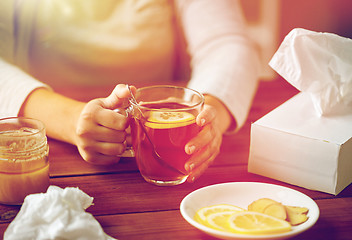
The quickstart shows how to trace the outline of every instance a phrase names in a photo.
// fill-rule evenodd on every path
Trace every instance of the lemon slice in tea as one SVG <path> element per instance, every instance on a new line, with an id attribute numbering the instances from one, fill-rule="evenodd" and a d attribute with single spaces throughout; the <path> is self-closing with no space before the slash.
<path id="1" fill-rule="evenodd" d="M 234 232 L 245 234 L 273 234 L 287 232 L 291 230 L 291 225 L 287 221 L 276 218 L 269 215 L 264 214 L 256 212 L 245 211 L 239 213 L 233 214 L 229 219 L 229 225 Z"/>
<path id="2" fill-rule="evenodd" d="M 186 112 L 173 112 L 155 111 L 151 111 L 150 113 L 149 111 L 149 116 L 146 123 L 145 124 L 146 126 L 155 129 L 165 129 L 186 126 L 195 122 L 195 116 L 190 113 Z"/>

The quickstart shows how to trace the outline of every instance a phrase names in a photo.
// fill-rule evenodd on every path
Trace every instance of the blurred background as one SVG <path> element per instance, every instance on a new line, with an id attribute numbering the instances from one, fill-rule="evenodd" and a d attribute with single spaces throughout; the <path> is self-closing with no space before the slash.
<path id="1" fill-rule="evenodd" d="M 303 28 L 314 31 L 321 32 L 328 32 L 337 34 L 344 37 L 352 38 L 352 0 L 241 0 L 243 6 L 244 12 L 250 26 L 250 32 L 253 39 L 261 51 L 262 69 L 261 79 L 268 80 L 275 78 L 278 75 L 267 65 L 271 58 L 286 35 L 294 28 Z"/>

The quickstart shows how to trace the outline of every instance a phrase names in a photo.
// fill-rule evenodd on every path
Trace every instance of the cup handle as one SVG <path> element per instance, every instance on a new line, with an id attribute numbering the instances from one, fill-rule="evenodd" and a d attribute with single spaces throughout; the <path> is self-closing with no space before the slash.
<path id="1" fill-rule="evenodd" d="M 120 157 L 135 157 L 135 153 L 132 147 L 126 147 L 125 151 L 121 154 L 116 156 Z"/>
<path id="2" fill-rule="evenodd" d="M 132 147 L 131 146 L 127 146 L 129 147 L 126 147 L 125 151 L 122 153 L 116 156 L 119 157 L 135 157 L 135 153 Z M 114 111 L 127 117 L 130 117 L 131 113 L 130 107 L 126 107 L 128 108 L 120 108 L 114 109 Z"/>

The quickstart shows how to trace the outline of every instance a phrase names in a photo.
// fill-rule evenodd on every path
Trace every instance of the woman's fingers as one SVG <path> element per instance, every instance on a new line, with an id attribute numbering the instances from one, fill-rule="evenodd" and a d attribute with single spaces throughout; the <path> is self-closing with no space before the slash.
<path id="1" fill-rule="evenodd" d="M 103 108 L 112 109 L 124 106 L 124 105 L 128 104 L 128 98 L 130 97 L 130 93 L 128 89 L 127 85 L 123 84 L 118 84 L 111 93 L 108 97 L 101 99 Z"/>
<path id="2" fill-rule="evenodd" d="M 197 136 L 190 140 L 185 146 L 185 150 L 187 154 L 192 154 L 198 151 L 203 148 L 207 145 L 212 141 L 213 141 L 216 135 L 211 125 L 209 124 L 207 125 L 205 125 L 201 131 L 197 134 Z"/>
<path id="3" fill-rule="evenodd" d="M 189 161 L 185 164 L 185 168 L 190 174 L 188 181 L 192 182 L 202 174 L 211 164 L 219 153 L 222 140 L 222 134 L 215 124 L 216 118 L 216 111 L 212 106 L 205 105 L 204 109 L 200 113 L 197 117 L 196 121 L 198 125 L 203 126 L 202 130 L 192 139 L 186 144 L 185 149 L 186 153 L 191 155 Z"/>
<path id="4" fill-rule="evenodd" d="M 118 84 L 110 95 L 106 98 L 95 99 L 87 103 L 81 113 L 77 123 L 76 132 L 76 144 L 80 153 L 84 160 L 96 164 L 108 164 L 118 162 L 119 158 L 118 156 L 122 154 L 126 147 L 126 137 L 130 143 L 130 138 L 125 131 L 129 124 L 129 118 L 114 109 L 123 107 L 130 93 L 126 85 Z M 135 91 L 134 86 L 131 91 Z"/>
<path id="5" fill-rule="evenodd" d="M 216 111 L 212 106 L 208 105 L 204 105 L 203 109 L 202 110 L 198 115 L 196 119 L 197 126 L 198 125 L 202 127 L 206 125 L 207 124 L 211 123 L 216 117 Z"/>
<path id="6" fill-rule="evenodd" d="M 211 156 L 206 158 L 206 160 L 202 161 L 200 165 L 194 167 L 194 169 L 190 174 L 187 180 L 189 182 L 193 182 L 205 172 L 208 167 L 212 164 L 215 159 L 217 155 L 218 154 L 215 154 Z"/>
<path id="7" fill-rule="evenodd" d="M 126 116 L 121 113 L 107 109 L 98 109 L 100 110 L 95 113 L 93 121 L 98 125 L 103 126 L 110 129 L 121 130 L 122 130 L 126 129 L 129 123 L 129 119 Z"/>
<path id="8" fill-rule="evenodd" d="M 197 151 L 193 153 L 188 161 L 185 165 L 185 169 L 189 172 L 193 173 L 195 171 L 199 169 L 200 171 L 202 168 L 202 166 L 205 167 L 209 166 L 218 154 L 219 155 L 222 138 L 216 137 L 214 136 L 210 142 Z"/>
<path id="9" fill-rule="evenodd" d="M 85 152 L 87 151 L 81 152 L 80 150 L 80 153 L 83 159 L 87 162 L 91 164 L 98 165 L 109 165 L 118 163 L 120 159 L 120 157 L 108 155 L 106 155 L 96 152 Z"/>

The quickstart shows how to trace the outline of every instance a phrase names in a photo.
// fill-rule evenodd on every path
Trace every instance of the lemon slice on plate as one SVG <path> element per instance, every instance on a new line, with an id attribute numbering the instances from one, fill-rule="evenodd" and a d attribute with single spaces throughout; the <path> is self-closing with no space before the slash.
<path id="1" fill-rule="evenodd" d="M 164 129 L 180 127 L 189 125 L 195 122 L 195 117 L 193 114 L 186 112 L 173 112 L 155 111 L 151 111 L 148 118 L 146 123 L 144 124 L 148 127 L 155 129 Z"/>
<path id="2" fill-rule="evenodd" d="M 232 212 L 230 213 L 235 213 L 244 211 L 244 209 L 233 205 L 227 204 L 216 204 L 218 205 L 214 205 L 201 208 L 197 211 L 194 217 L 195 220 L 200 223 L 204 225 L 209 225 L 207 218 L 209 216 L 213 214 L 226 212 L 227 213 Z"/>
<path id="3" fill-rule="evenodd" d="M 206 225 L 211 228 L 222 231 L 225 231 L 232 232 L 232 230 L 229 224 L 229 221 L 230 217 L 236 213 L 238 212 L 236 211 L 224 211 L 226 212 L 221 212 L 213 213 L 209 214 L 206 219 Z"/>
<path id="4" fill-rule="evenodd" d="M 233 232 L 245 234 L 256 234 L 254 235 L 263 234 L 273 234 L 287 232 L 291 230 L 291 225 L 287 221 L 276 218 L 269 215 L 264 214 L 256 212 L 249 211 L 245 211 L 232 215 L 229 219 L 229 225 Z"/>

